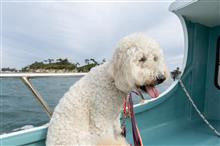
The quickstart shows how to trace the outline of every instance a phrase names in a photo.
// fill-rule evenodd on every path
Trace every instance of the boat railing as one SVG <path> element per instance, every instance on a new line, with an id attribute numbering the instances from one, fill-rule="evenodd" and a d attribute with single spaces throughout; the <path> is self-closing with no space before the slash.
<path id="1" fill-rule="evenodd" d="M 50 119 L 51 117 L 53 112 L 48 105 L 48 104 L 44 99 L 39 92 L 33 85 L 31 82 L 32 77 L 33 78 L 37 78 L 54 77 L 81 77 L 88 73 L 0 73 L 0 78 L 18 78 L 22 80 L 23 82 L 28 88 L 32 93 L 39 103 L 43 109 L 47 114 L 49 117 Z"/>

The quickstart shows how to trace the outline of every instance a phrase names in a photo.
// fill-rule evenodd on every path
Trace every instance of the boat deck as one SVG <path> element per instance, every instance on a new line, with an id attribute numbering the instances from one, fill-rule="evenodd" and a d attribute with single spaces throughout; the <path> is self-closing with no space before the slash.
<path id="1" fill-rule="evenodd" d="M 199 145 L 208 146 L 220 146 L 220 137 L 215 136 L 213 132 L 202 120 L 192 121 L 188 121 L 184 120 L 184 121 L 179 120 L 177 121 L 164 123 L 155 127 L 148 128 L 144 129 L 141 130 L 141 133 L 144 145 L 148 145 L 169 146 L 173 145 L 178 146 L 176 145 L 189 146 L 195 146 Z M 220 131 L 220 121 L 211 121 L 211 123 L 214 127 Z M 130 132 L 127 137 L 130 142 L 131 142 L 132 138 Z"/>
<path id="2" fill-rule="evenodd" d="M 220 137 L 217 137 L 202 120 L 187 121 L 183 119 L 183 120 L 180 119 L 175 121 L 162 123 L 156 126 L 145 127 L 141 127 L 140 130 L 144 145 L 149 146 L 220 146 Z M 3 145 L 17 145 L 40 146 L 45 146 L 45 141 L 47 126 L 43 126 L 43 127 L 37 129 L 39 130 L 33 130 L 31 129 L 26 131 L 31 131 L 21 134 L 15 135 L 11 135 L 11 136 L 7 138 L 3 138 L 3 141 L 1 141 Z M 131 129 L 127 129 L 127 138 L 128 142 L 132 144 L 133 139 L 131 133 Z M 210 121 L 213 126 L 218 130 L 220 131 L 220 121 Z M 129 123 L 128 126 L 130 126 Z M 148 125 L 143 125 L 146 126 Z"/>

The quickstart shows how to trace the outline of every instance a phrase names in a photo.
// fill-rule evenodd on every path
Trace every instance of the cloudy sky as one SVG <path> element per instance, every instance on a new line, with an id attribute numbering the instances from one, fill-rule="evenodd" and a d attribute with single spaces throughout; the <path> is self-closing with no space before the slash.
<path id="1" fill-rule="evenodd" d="M 59 2 L 39 2 L 35 3 L 27 2 L 4 2 L 2 8 L 2 38 L 2 58 L 2 63 L 3 67 L 11 67 L 20 68 L 36 61 L 42 61 L 49 58 L 67 58 L 73 62 L 79 62 L 80 64 L 84 64 L 84 59 L 89 58 L 94 58 L 100 62 L 104 57 L 109 61 L 113 53 L 114 48 L 119 39 L 126 35 L 136 32 L 143 32 L 158 41 L 164 51 L 166 60 L 170 68 L 171 69 L 182 65 L 183 55 L 183 31 L 179 19 L 172 13 L 167 10 L 171 2 L 156 2 L 134 3 L 105 3 L 101 2 L 97 3 L 87 2 L 89 3 Z"/>

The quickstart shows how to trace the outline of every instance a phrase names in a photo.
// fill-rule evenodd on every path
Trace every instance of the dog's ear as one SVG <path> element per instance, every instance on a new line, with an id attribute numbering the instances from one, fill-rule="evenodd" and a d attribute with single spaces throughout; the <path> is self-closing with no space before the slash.
<path id="1" fill-rule="evenodd" d="M 109 75 L 113 78 L 114 78 L 114 68 L 113 61 L 110 61 L 109 67 L 107 71 Z"/>
<path id="2" fill-rule="evenodd" d="M 113 55 L 112 59 L 109 64 L 110 64 L 109 67 L 108 72 L 111 77 L 115 80 L 119 70 L 122 63 L 122 54 L 119 48 L 116 48 L 116 49 Z"/>

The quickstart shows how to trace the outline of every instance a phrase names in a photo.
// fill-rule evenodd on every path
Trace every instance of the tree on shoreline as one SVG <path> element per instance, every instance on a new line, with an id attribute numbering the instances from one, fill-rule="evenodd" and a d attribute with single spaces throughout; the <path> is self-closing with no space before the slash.
<path id="1" fill-rule="evenodd" d="M 84 63 L 88 65 L 90 63 L 89 60 L 89 59 L 85 59 L 84 61 L 86 62 Z"/>
<path id="2" fill-rule="evenodd" d="M 61 58 L 55 59 L 48 58 L 50 59 L 44 60 L 41 62 L 36 61 L 33 63 L 29 65 L 24 67 L 21 71 L 24 72 L 35 72 L 37 70 L 64 70 L 68 72 L 87 72 L 91 70 L 91 68 L 95 67 L 96 66 L 105 62 L 107 60 L 103 59 L 101 63 L 100 63 L 94 59 L 93 58 L 89 59 L 85 59 L 85 65 L 80 66 L 80 62 L 72 63 L 66 58 L 64 59 Z"/>
<path id="3" fill-rule="evenodd" d="M 1 68 L 1 72 L 19 72 L 14 68 L 4 67 L 6 68 Z"/>

